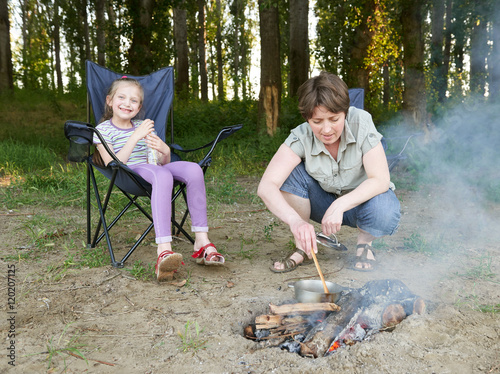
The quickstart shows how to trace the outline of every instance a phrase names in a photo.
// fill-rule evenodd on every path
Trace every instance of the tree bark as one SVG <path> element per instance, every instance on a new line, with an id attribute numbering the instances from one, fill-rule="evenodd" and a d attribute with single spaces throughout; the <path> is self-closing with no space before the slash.
<path id="1" fill-rule="evenodd" d="M 201 96 L 201 100 L 207 103 L 208 99 L 208 79 L 207 75 L 206 52 L 206 40 L 205 17 L 205 0 L 198 0 L 198 26 L 199 30 L 198 35 L 199 66 L 200 78 L 201 88 L 200 86 Z"/>
<path id="2" fill-rule="evenodd" d="M 128 54 L 129 68 L 131 73 L 138 75 L 142 75 L 150 73 L 153 69 L 152 55 L 150 45 L 152 33 L 151 27 L 152 25 L 152 15 L 155 4 L 155 0 L 128 0 L 129 9 L 134 10 L 130 12 L 131 15 L 132 39 Z"/>
<path id="3" fill-rule="evenodd" d="M 490 56 L 488 59 L 489 85 L 489 101 L 499 103 L 500 101 L 500 12 L 497 11 L 492 14 L 492 38 L 493 44 Z"/>
<path id="4" fill-rule="evenodd" d="M 105 0 L 96 0 L 96 5 L 95 3 L 96 8 L 95 13 L 96 11 L 96 25 L 97 57 L 97 61 L 101 66 L 105 66 L 105 15 L 104 17 L 105 11 Z"/>
<path id="5" fill-rule="evenodd" d="M 61 93 L 63 92 L 63 86 L 61 65 L 60 52 L 60 31 L 59 0 L 54 0 L 54 17 L 53 21 L 54 25 L 53 34 L 54 46 L 55 68 L 57 87 L 58 92 Z"/>
<path id="6" fill-rule="evenodd" d="M 484 96 L 486 87 L 486 62 L 488 54 L 487 21 L 487 8 L 484 0 L 475 1 L 474 10 L 473 24 L 470 42 L 471 46 L 470 59 L 470 89 L 472 94 Z"/>
<path id="7" fill-rule="evenodd" d="M 424 49 L 422 25 L 423 19 L 422 15 L 423 11 L 423 0 L 417 0 L 413 1 L 404 1 L 401 14 L 402 34 L 404 53 L 403 59 L 404 69 L 403 113 L 406 123 L 411 126 L 420 128 L 427 132 L 426 96 L 424 70 Z"/>
<path id="8" fill-rule="evenodd" d="M 452 35 L 451 31 L 452 25 L 452 0 L 446 0 L 445 32 L 444 37 L 443 65 L 443 74 L 446 78 L 446 86 L 441 88 L 438 92 L 438 102 L 444 102 L 446 97 L 446 91 L 448 87 L 448 80 L 449 72 L 451 57 L 451 45 Z"/>
<path id="9" fill-rule="evenodd" d="M 222 42 L 222 9 L 221 0 L 216 0 L 216 14 L 217 20 L 216 43 L 217 69 L 218 85 L 217 83 L 218 91 L 218 100 L 225 100 L 225 93 L 224 80 L 223 65 Z"/>
<path id="10" fill-rule="evenodd" d="M 23 88 L 28 88 L 28 76 L 30 68 L 30 64 L 27 60 L 27 56 L 28 56 L 27 52 L 29 49 L 29 42 L 28 24 L 29 20 L 28 9 L 28 0 L 20 0 L 21 13 L 22 25 L 21 31 L 23 48 L 21 53 L 22 57 L 22 63 L 25 67 L 24 71 L 21 74 L 21 79 Z"/>
<path id="11" fill-rule="evenodd" d="M 346 82 L 349 87 L 357 87 L 364 88 L 366 93 L 369 93 L 369 88 L 370 66 L 365 63 L 368 56 L 368 49 L 373 41 L 374 31 L 372 30 L 373 26 L 370 24 L 376 9 L 376 4 L 374 0 L 366 0 L 363 5 L 362 16 L 363 17 L 362 21 L 355 29 L 353 43 L 349 50 L 349 64 L 347 68 L 347 73 Z"/>
<path id="12" fill-rule="evenodd" d="M 308 79 L 309 69 L 309 55 L 308 22 L 308 8 L 309 4 L 308 0 L 290 0 L 289 12 L 290 24 L 290 54 L 289 58 L 290 62 L 290 73 L 289 96 L 292 97 L 297 95 L 298 88 Z"/>
<path id="13" fill-rule="evenodd" d="M 233 73 L 232 75 L 234 83 L 234 88 L 233 86 L 235 100 L 239 100 L 239 90 L 242 80 L 240 76 L 240 27 L 243 29 L 244 25 L 240 23 L 240 16 L 242 12 L 240 8 L 242 4 L 240 0 L 233 0 L 233 1 L 230 7 L 230 11 L 233 18 L 233 31 L 232 35 L 233 39 L 232 54 L 232 69 Z"/>
<path id="14" fill-rule="evenodd" d="M 7 0 L 0 0 L 0 93 L 8 92 L 9 91 L 13 92 L 13 78 L 12 55 L 10 43 L 10 24 L 9 17 Z"/>
<path id="15" fill-rule="evenodd" d="M 83 27 L 83 36 L 84 44 L 83 42 L 84 50 L 81 50 L 81 67 L 82 71 L 85 71 L 85 60 L 90 60 L 91 58 L 90 36 L 89 29 L 88 17 L 87 8 L 87 0 L 81 0 L 80 12 L 80 16 L 82 21 Z"/>
<path id="16" fill-rule="evenodd" d="M 432 95 L 438 99 L 432 102 L 442 102 L 444 97 L 441 92 L 446 92 L 447 82 L 447 75 L 444 71 L 444 57 L 443 53 L 444 43 L 444 25 L 445 3 L 441 0 L 433 0 L 431 18 L 432 16 L 432 28 L 431 51 L 431 56 L 430 65 L 432 77 L 431 78 Z"/>
<path id="17" fill-rule="evenodd" d="M 178 8 L 174 8 L 174 35 L 176 54 L 176 62 L 177 78 L 175 84 L 176 92 L 180 98 L 184 99 L 188 98 L 189 82 L 188 47 L 187 40 L 187 23 L 186 21 L 187 13 L 186 9 Z M 183 1 L 181 5 L 185 5 Z"/>
<path id="18" fill-rule="evenodd" d="M 452 52 L 453 59 L 455 64 L 455 68 L 456 76 L 454 82 L 453 81 L 454 94 L 461 96 L 465 82 L 463 74 L 464 68 L 464 58 L 467 41 L 467 33 L 466 26 L 468 14 L 468 9 L 467 4 L 454 1 L 453 13 L 452 17 L 454 18 L 451 31 L 454 36 L 454 42 Z"/>
<path id="19" fill-rule="evenodd" d="M 261 43 L 261 72 L 259 102 L 259 124 L 264 122 L 266 131 L 271 136 L 275 134 L 279 125 L 279 115 L 281 103 L 281 92 L 282 88 L 281 75 L 280 47 L 279 28 L 279 17 L 277 4 L 262 0 L 259 0 L 259 12 Z"/>

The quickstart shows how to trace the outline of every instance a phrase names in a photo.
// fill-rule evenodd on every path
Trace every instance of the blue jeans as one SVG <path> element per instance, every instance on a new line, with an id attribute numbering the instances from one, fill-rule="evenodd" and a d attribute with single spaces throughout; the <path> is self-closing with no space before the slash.
<path id="1" fill-rule="evenodd" d="M 387 192 L 380 194 L 352 209 L 343 213 L 343 224 L 353 227 L 357 227 L 375 237 L 380 237 L 393 234 L 398 229 L 400 218 L 400 203 L 393 191 L 389 189 Z M 326 211 L 338 196 L 335 194 L 324 191 L 320 186 L 318 182 L 307 173 L 303 161 L 295 168 L 282 186 L 280 190 L 309 200 L 311 207 L 311 219 L 320 224 Z"/>

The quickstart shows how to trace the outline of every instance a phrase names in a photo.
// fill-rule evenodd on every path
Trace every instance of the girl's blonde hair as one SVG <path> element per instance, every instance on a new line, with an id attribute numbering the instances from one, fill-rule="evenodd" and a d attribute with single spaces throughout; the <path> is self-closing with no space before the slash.
<path id="1" fill-rule="evenodd" d="M 113 81 L 108 90 L 104 107 L 104 111 L 99 123 L 111 119 L 113 116 L 113 112 L 112 108 L 107 103 L 107 99 L 108 97 L 112 100 L 118 88 L 121 83 L 129 83 L 135 85 L 139 89 L 140 95 L 140 103 L 142 107 L 144 97 L 144 90 L 141 84 L 135 79 L 124 76 Z M 141 110 L 137 116 L 139 116 L 142 111 L 141 107 Z"/>

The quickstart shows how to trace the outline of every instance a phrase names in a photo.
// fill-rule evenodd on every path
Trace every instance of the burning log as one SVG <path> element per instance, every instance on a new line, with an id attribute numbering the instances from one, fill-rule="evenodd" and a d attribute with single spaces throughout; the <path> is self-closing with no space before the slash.
<path id="1" fill-rule="evenodd" d="M 345 289 L 336 304 L 330 303 L 306 303 L 286 304 L 279 306 L 269 304 L 270 314 L 257 316 L 254 324 L 247 326 L 244 331 L 245 337 L 259 342 L 263 342 L 264 346 L 278 346 L 291 352 L 297 352 L 304 356 L 319 357 L 330 354 L 340 347 L 347 345 L 352 345 L 381 330 L 390 331 L 409 314 L 423 314 L 427 308 L 423 299 L 413 294 L 404 283 L 398 280 L 379 280 L 369 282 L 359 289 Z"/>
<path id="2" fill-rule="evenodd" d="M 269 304 L 271 313 L 279 315 L 295 315 L 310 314 L 318 312 L 333 312 L 342 309 L 337 305 L 333 303 L 297 303 L 295 304 L 286 304 L 279 306 Z"/>
<path id="3" fill-rule="evenodd" d="M 282 324 L 282 316 L 278 315 L 260 315 L 262 316 L 257 316 L 255 320 L 256 329 L 270 329 L 278 327 Z"/>
<path id="4" fill-rule="evenodd" d="M 300 353 L 305 356 L 309 356 L 318 357 L 323 355 L 327 351 L 335 337 L 341 332 L 344 327 L 352 318 L 362 305 L 363 302 L 361 294 L 356 290 L 352 290 L 349 292 L 343 293 L 337 302 L 343 306 L 340 312 L 329 315 L 325 320 L 314 327 L 310 330 L 301 346 Z"/>
<path id="5" fill-rule="evenodd" d="M 315 357 L 319 357 L 335 350 L 343 344 L 351 344 L 364 338 L 367 330 L 371 332 L 393 328 L 414 311 L 422 313 L 425 311 L 425 302 L 420 298 L 416 296 L 399 280 L 368 281 L 359 291 L 352 291 L 337 302 L 343 307 L 340 313 L 331 315 L 321 324 L 310 331 L 301 347 L 301 354 Z"/>

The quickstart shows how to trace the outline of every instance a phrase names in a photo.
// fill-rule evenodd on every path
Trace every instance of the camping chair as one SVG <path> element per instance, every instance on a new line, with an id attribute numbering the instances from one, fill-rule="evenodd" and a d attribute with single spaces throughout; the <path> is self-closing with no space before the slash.
<path id="1" fill-rule="evenodd" d="M 390 172 L 401 160 L 407 159 L 407 155 L 404 153 L 411 139 L 416 136 L 424 134 L 420 132 L 416 132 L 407 136 L 403 136 L 393 137 L 389 138 L 383 137 L 381 141 L 385 151 Z M 350 105 L 356 107 L 360 109 L 364 109 L 364 88 L 350 88 L 349 91 Z M 387 153 L 388 149 L 388 141 L 392 143 L 399 140 L 403 140 L 404 144 L 397 153 L 389 154 Z"/>
<path id="2" fill-rule="evenodd" d="M 145 196 L 150 201 L 152 186 L 124 164 L 112 153 L 101 135 L 91 123 L 91 109 L 93 114 L 94 124 L 97 124 L 102 115 L 107 91 L 112 82 L 123 75 L 100 66 L 90 61 L 86 61 L 87 109 L 87 122 L 69 121 L 65 122 L 65 135 L 70 142 L 68 157 L 70 161 L 86 163 L 87 178 L 86 193 L 87 225 L 87 248 L 93 248 L 105 237 L 113 267 L 123 267 L 125 262 L 153 228 L 153 221 L 151 215 L 139 203 L 138 197 Z M 231 126 L 222 128 L 213 141 L 194 149 L 185 149 L 174 143 L 173 117 L 174 71 L 172 67 L 166 67 L 148 75 L 142 76 L 126 75 L 138 80 L 144 88 L 145 101 L 142 110 L 144 117 L 154 120 L 157 135 L 165 141 L 168 120 L 170 119 L 170 131 L 171 163 L 181 159 L 178 152 L 190 153 L 204 148 L 205 154 L 198 163 L 205 174 L 212 161 L 211 155 L 218 143 L 240 129 L 242 125 Z M 136 241 L 120 261 L 116 261 L 110 235 L 110 230 L 131 207 L 135 207 L 147 217 L 151 223 Z M 185 212 L 180 221 L 177 221 L 175 213 L 175 201 L 180 196 L 186 199 L 185 184 L 176 181 L 172 195 L 172 235 L 184 234 L 193 244 L 195 240 L 182 228 L 188 215 L 187 202 Z M 98 136 L 101 142 L 113 159 L 107 166 L 101 166 L 94 162 L 91 153 L 94 133 Z M 116 188 L 123 193 L 127 202 L 120 212 L 112 219 L 107 218 L 108 205 L 112 191 Z M 95 229 L 93 238 L 91 241 L 91 201 L 90 184 L 92 184 L 99 216 L 99 220 Z M 104 199 L 102 200 L 94 170 L 96 170 L 110 180 Z"/>

